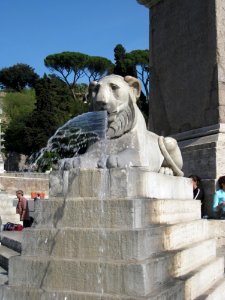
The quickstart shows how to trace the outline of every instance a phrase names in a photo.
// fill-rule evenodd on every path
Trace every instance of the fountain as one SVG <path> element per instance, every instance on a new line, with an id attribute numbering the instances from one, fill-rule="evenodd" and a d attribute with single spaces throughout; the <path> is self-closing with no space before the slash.
<path id="1" fill-rule="evenodd" d="M 57 170 L 52 171 L 50 175 L 50 198 L 45 201 L 40 201 L 39 213 L 35 221 L 35 227 L 23 231 L 22 256 L 13 257 L 9 263 L 9 284 L 0 288 L 0 299 L 49 300 L 62 299 L 91 300 L 188 299 L 194 299 L 207 294 L 210 288 L 217 286 L 213 295 L 224 287 L 223 278 L 223 259 L 215 257 L 215 241 L 209 237 L 207 220 L 201 220 L 200 202 L 192 199 L 191 179 L 182 177 L 182 158 L 175 139 L 160 137 L 147 130 L 142 116 L 136 104 L 140 91 L 140 85 L 137 79 L 129 76 L 124 78 L 114 75 L 110 75 L 97 82 L 90 83 L 89 96 L 92 100 L 94 110 L 107 112 L 108 119 L 106 139 L 100 139 L 89 147 L 86 152 L 78 156 L 62 159 Z"/>

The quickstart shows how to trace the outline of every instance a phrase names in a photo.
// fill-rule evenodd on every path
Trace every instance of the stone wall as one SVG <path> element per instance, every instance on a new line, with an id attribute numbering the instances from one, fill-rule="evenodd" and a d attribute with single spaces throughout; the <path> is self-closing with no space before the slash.
<path id="1" fill-rule="evenodd" d="M 25 195 L 29 197 L 31 196 L 31 192 L 43 192 L 47 198 L 49 194 L 49 175 L 44 173 L 3 173 L 5 174 L 0 174 L 0 184 L 1 190 L 5 191 L 9 194 L 15 195 L 16 190 L 20 189 L 23 190 Z"/>

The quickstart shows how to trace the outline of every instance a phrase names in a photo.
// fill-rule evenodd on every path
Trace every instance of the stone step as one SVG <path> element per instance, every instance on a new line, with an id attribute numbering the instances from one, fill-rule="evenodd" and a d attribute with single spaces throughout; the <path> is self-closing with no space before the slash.
<path id="1" fill-rule="evenodd" d="M 172 258 L 171 254 L 166 254 L 155 258 L 138 262 L 122 263 L 98 261 L 86 260 L 57 259 L 53 257 L 29 257 L 20 256 L 11 258 L 9 263 L 9 285 L 16 286 L 28 285 L 33 288 L 41 287 L 50 289 L 56 292 L 62 289 L 69 290 L 74 290 L 89 293 L 101 293 L 102 289 L 106 294 L 118 294 L 137 297 L 144 297 L 158 289 L 170 279 L 170 271 L 172 264 Z M 20 272 L 25 269 L 27 272 Z"/>
<path id="2" fill-rule="evenodd" d="M 218 247 L 217 250 L 217 256 L 223 256 L 225 258 L 225 246 L 221 246 L 223 247 Z M 224 269 L 225 267 L 225 260 L 224 261 Z"/>
<path id="3" fill-rule="evenodd" d="M 49 191 L 50 197 L 55 196 L 63 196 L 66 194 L 72 197 L 100 197 L 101 199 L 104 197 L 111 198 L 117 198 L 148 197 L 158 199 L 193 199 L 193 190 L 190 178 L 176 176 L 166 176 L 163 174 L 151 172 L 146 168 L 127 167 L 129 168 L 94 169 L 83 169 L 60 172 L 56 171 L 52 171 L 50 174 L 50 189 Z"/>
<path id="4" fill-rule="evenodd" d="M 173 266 L 171 274 L 173 277 L 177 277 L 182 276 L 198 268 L 202 265 L 209 261 L 213 260 L 216 256 L 216 243 L 215 239 L 207 239 L 209 240 L 202 241 L 198 243 L 193 244 L 190 246 L 186 248 L 180 249 L 179 251 L 175 251 L 175 254 L 173 260 L 174 265 Z"/>
<path id="5" fill-rule="evenodd" d="M 159 253 L 169 250 L 168 245 L 168 238 L 166 234 L 168 225 L 154 226 L 142 229 L 104 229 L 66 228 L 59 229 L 33 228 L 29 228 L 23 231 L 24 236 L 23 245 L 23 255 L 34 256 L 44 256 L 49 255 L 71 259 L 76 258 L 85 259 L 97 259 L 102 258 L 112 260 L 124 261 L 129 260 L 142 260 Z M 215 254 L 216 249 L 214 239 L 203 241 L 206 237 L 200 225 L 199 229 L 201 232 L 197 235 L 201 237 L 201 243 L 193 246 L 189 246 L 190 239 L 186 241 L 182 239 L 184 234 L 180 237 L 181 241 L 178 245 L 183 245 L 181 257 L 177 252 L 176 257 L 177 261 L 181 260 L 187 264 L 189 260 L 189 255 L 192 255 L 196 265 L 199 259 L 197 254 L 198 248 L 202 253 L 201 260 Z M 175 244 L 170 243 L 172 250 L 179 249 Z M 193 232 L 193 239 L 196 243 L 196 239 Z M 197 225 L 203 223 L 196 221 Z M 178 235 L 177 224 L 176 226 L 176 232 Z M 180 225 L 183 234 L 183 226 Z M 187 250 L 183 248 L 188 246 Z"/>
<path id="6" fill-rule="evenodd" d="M 197 220 L 195 221 L 165 226 L 164 234 L 163 238 L 164 242 L 164 249 L 167 250 L 174 250 L 186 247 L 187 246 L 204 240 L 209 238 L 209 227 L 208 220 L 200 219 L 202 220 Z"/>
<path id="7" fill-rule="evenodd" d="M 5 246 L 1 245 L 0 246 L 0 266 L 6 270 L 8 270 L 9 263 L 9 259 L 15 256 L 18 256 L 19 254 L 19 253 Z"/>
<path id="8" fill-rule="evenodd" d="M 50 255 L 58 257 L 73 259 L 73 258 L 88 259 L 97 259 L 101 258 L 105 259 L 121 261 L 143 259 L 148 258 L 154 254 L 164 251 L 162 238 L 163 234 L 163 226 L 156 226 L 143 229 L 128 230 L 126 229 L 98 229 L 72 228 L 52 229 L 36 228 L 28 229 L 24 232 L 25 236 L 23 244 L 23 255 L 45 256 Z"/>
<path id="9" fill-rule="evenodd" d="M 200 296 L 195 299 L 198 300 L 224 300 L 225 298 L 225 279 L 223 276 L 223 278 L 217 281 L 210 289 L 205 292 Z"/>
<path id="10" fill-rule="evenodd" d="M 8 280 L 8 274 L 7 270 L 3 269 L 5 268 L 0 267 L 0 285 L 5 284 Z"/>
<path id="11" fill-rule="evenodd" d="M 17 252 L 21 253 L 21 247 L 23 232 L 21 231 L 2 231 L 0 234 L 0 240 L 2 245 L 7 247 Z"/>
<path id="12" fill-rule="evenodd" d="M 143 296 L 132 295 L 132 300 L 162 300 L 173 299 L 177 300 L 184 299 L 188 300 L 192 299 L 199 300 L 223 300 L 225 291 L 225 281 L 223 275 L 223 269 L 221 269 L 223 262 L 221 264 L 221 259 L 217 259 L 200 268 L 197 272 L 193 272 L 182 278 L 182 280 L 185 285 L 185 295 L 184 295 L 182 282 L 171 282 L 165 285 L 161 285 L 159 289 L 154 291 L 147 295 Z M 0 295 L 4 296 L 7 299 L 18 299 L 29 300 L 32 294 L 32 300 L 44 300 L 63 299 L 66 297 L 71 300 L 88 300 L 86 299 L 94 300 L 98 300 L 100 295 L 102 300 L 114 300 L 118 299 L 125 300 L 130 300 L 131 296 L 114 293 L 114 295 L 108 294 L 103 289 L 104 294 L 100 293 L 89 293 L 88 291 L 82 292 L 75 291 L 74 286 L 72 291 L 67 291 L 52 289 L 48 287 L 48 290 L 44 294 L 42 290 L 31 287 L 31 283 L 23 281 L 20 286 L 8 286 L 0 287 Z M 220 275 L 218 275 L 218 266 L 219 270 Z M 16 294 L 18 298 L 15 297 Z"/>
<path id="13" fill-rule="evenodd" d="M 40 289 L 36 289 L 24 286 L 18 287 L 12 286 L 8 286 L 0 287 L 0 299 L 8 299 L 12 300 L 16 299 L 31 300 L 59 300 L 63 299 L 74 300 L 120 300 L 167 300 L 171 299 L 175 300 L 179 300 L 183 299 L 184 291 L 183 287 L 183 283 L 179 281 L 172 281 L 162 286 L 159 289 L 148 295 L 143 297 L 129 296 L 120 295 L 116 294 L 107 294 L 103 291 L 105 293 L 85 293 L 74 291 L 62 291 L 50 290 L 44 291 Z"/>
<path id="14" fill-rule="evenodd" d="M 145 198 L 141 199 L 121 199 L 101 200 L 90 198 L 80 198 L 63 200 L 63 198 L 52 198 L 48 200 L 40 201 L 36 207 L 36 221 L 39 227 L 74 227 L 97 228 L 101 227 L 108 228 L 119 228 L 123 227 L 130 228 L 142 228 L 150 225 L 151 224 L 171 224 L 191 221 L 201 219 L 200 202 L 197 200 L 169 200 L 149 199 Z"/>
<path id="15" fill-rule="evenodd" d="M 184 281 L 185 285 L 185 299 L 191 300 L 196 298 L 202 295 L 208 290 L 213 287 L 213 285 L 223 278 L 224 274 L 224 259 L 220 257 L 221 258 L 216 258 L 212 260 L 200 267 L 196 270 L 187 274 L 187 275 L 180 277 L 179 278 Z"/>

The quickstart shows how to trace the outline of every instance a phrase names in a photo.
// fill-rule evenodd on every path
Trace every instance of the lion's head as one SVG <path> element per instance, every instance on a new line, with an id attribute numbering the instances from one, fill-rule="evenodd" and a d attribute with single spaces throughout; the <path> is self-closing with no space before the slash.
<path id="1" fill-rule="evenodd" d="M 108 115 L 108 129 L 107 136 L 110 138 L 116 138 L 122 135 L 132 129 L 135 117 L 134 112 L 135 114 L 134 104 L 135 106 L 138 98 L 139 98 L 141 90 L 141 85 L 138 79 L 130 76 L 122 77 L 118 75 L 109 75 L 97 82 L 95 81 L 91 82 L 89 86 L 89 97 L 93 106 L 93 111 L 106 110 Z"/>

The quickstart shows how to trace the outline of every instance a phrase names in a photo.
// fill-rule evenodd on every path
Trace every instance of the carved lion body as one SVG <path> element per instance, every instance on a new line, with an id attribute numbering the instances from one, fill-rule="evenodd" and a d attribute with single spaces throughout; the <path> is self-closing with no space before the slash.
<path id="1" fill-rule="evenodd" d="M 129 76 L 123 77 L 116 75 L 110 75 L 103 78 L 98 82 L 92 82 L 89 87 L 89 95 L 94 111 L 105 110 L 108 115 L 108 121 L 107 142 L 100 141 L 90 147 L 85 154 L 79 157 L 79 165 L 82 167 L 101 167 L 105 166 L 109 168 L 118 167 L 126 167 L 130 166 L 147 167 L 149 171 L 178 175 L 182 176 L 181 168 L 183 163 L 180 151 L 176 141 L 172 138 L 163 138 L 147 130 L 144 118 L 136 103 L 140 95 L 141 88 L 140 83 L 136 78 Z M 78 159 L 74 159 L 74 168 L 78 163 Z M 107 155 L 102 155 L 103 152 Z"/>

